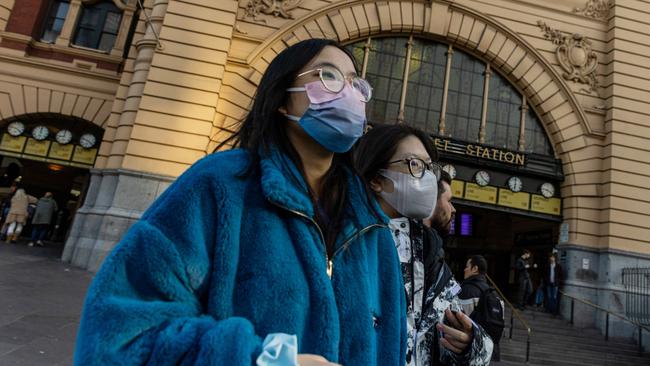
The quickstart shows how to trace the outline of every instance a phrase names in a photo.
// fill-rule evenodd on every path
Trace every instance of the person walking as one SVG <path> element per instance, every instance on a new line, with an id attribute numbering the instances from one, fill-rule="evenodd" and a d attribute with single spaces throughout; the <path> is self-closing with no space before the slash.
<path id="1" fill-rule="evenodd" d="M 394 125 L 375 125 L 359 142 L 354 154 L 355 168 L 366 184 L 376 195 L 383 212 L 391 219 L 389 223 L 401 265 L 405 291 L 407 295 L 407 343 L 406 366 L 454 365 L 488 365 L 493 345 L 488 335 L 462 312 L 456 295 L 461 289 L 444 261 L 441 236 L 423 224 L 422 220 L 431 216 L 435 208 L 438 195 L 438 178 L 442 174 L 437 162 L 438 154 L 431 138 L 422 131 L 404 124 Z"/>
<path id="2" fill-rule="evenodd" d="M 518 309 L 523 311 L 528 303 L 529 297 L 532 292 L 532 284 L 530 274 L 528 270 L 531 267 L 527 260 L 531 257 L 531 253 L 528 249 L 524 249 L 520 257 L 516 260 L 515 267 L 516 272 L 519 286 L 519 297 L 517 307 Z"/>
<path id="3" fill-rule="evenodd" d="M 37 203 L 37 198 L 27 194 L 23 188 L 18 188 L 11 199 L 11 205 L 6 221 L 8 225 L 7 230 L 7 242 L 16 242 L 20 235 L 28 218 L 28 205 Z"/>
<path id="4" fill-rule="evenodd" d="M 53 198 L 53 194 L 50 192 L 46 192 L 42 198 L 38 200 L 37 205 L 32 220 L 32 231 L 31 240 L 28 245 L 30 247 L 35 245 L 44 247 L 43 240 L 48 231 L 53 219 L 54 215 L 58 210 L 57 202 Z"/>
<path id="5" fill-rule="evenodd" d="M 87 366 L 114 364 L 245 366 L 256 365 L 326 365 L 403 366 L 406 343 L 406 306 L 398 258 L 385 216 L 353 170 L 349 151 L 363 133 L 366 124 L 365 107 L 371 96 L 371 87 L 357 75 L 352 54 L 332 40 L 308 39 L 287 47 L 271 61 L 259 82 L 252 106 L 234 136 L 219 147 L 234 145 L 235 149 L 213 153 L 188 168 L 145 212 L 106 259 L 89 288 L 80 322 L 74 364 Z"/>
<path id="6" fill-rule="evenodd" d="M 557 259 L 555 254 L 550 254 L 548 258 L 548 264 L 545 269 L 544 281 L 546 289 L 546 310 L 552 314 L 557 314 L 559 284 L 562 279 L 562 269 L 559 263 L 557 263 Z"/>
<path id="7" fill-rule="evenodd" d="M 470 318 L 483 327 L 490 336 L 494 344 L 494 348 L 491 361 L 500 361 L 500 349 L 499 345 L 501 336 L 504 328 L 504 319 L 505 305 L 502 299 L 496 294 L 496 290 L 488 283 L 486 278 L 487 268 L 487 261 L 482 255 L 472 255 L 467 261 L 464 270 L 464 279 L 461 286 L 461 291 L 458 296 L 463 310 L 466 314 L 470 314 Z"/>

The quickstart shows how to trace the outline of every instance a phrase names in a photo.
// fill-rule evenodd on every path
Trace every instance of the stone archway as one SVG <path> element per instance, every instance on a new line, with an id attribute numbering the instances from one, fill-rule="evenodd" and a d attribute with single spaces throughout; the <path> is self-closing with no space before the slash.
<path id="1" fill-rule="evenodd" d="M 461 5 L 446 2 L 390 1 L 379 3 L 363 0 L 332 4 L 286 25 L 260 45 L 248 56 L 247 63 L 252 69 L 249 79 L 255 86 L 271 60 L 286 47 L 301 40 L 323 36 L 346 42 L 374 35 L 384 34 L 410 33 L 439 38 L 487 61 L 523 92 L 532 107 L 538 112 L 557 155 L 567 167 L 572 164 L 571 151 L 585 147 L 587 142 L 578 136 L 598 135 L 588 124 L 587 117 L 570 89 L 556 70 L 536 49 L 511 30 L 487 16 Z M 580 134 L 568 133 L 568 129 L 576 130 L 577 125 Z"/>

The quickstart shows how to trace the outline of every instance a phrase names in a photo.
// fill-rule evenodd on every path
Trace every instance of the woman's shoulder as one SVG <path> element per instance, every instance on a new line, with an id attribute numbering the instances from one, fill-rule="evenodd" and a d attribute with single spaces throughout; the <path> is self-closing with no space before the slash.
<path id="1" fill-rule="evenodd" d="M 206 179 L 224 182 L 234 181 L 234 178 L 240 178 L 245 177 L 250 165 L 253 161 L 251 154 L 247 150 L 241 149 L 234 149 L 210 154 L 193 164 L 181 177 L 184 179 Z"/>

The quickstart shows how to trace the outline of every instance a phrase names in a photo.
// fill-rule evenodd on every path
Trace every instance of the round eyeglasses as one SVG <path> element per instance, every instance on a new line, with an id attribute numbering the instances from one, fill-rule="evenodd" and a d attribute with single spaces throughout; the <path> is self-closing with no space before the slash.
<path id="1" fill-rule="evenodd" d="M 296 76 L 297 78 L 316 72 L 318 72 L 320 80 L 324 87 L 329 91 L 333 93 L 338 93 L 342 91 L 345 86 L 346 81 L 349 81 L 352 88 L 359 92 L 363 102 L 369 102 L 372 96 L 372 88 L 366 80 L 357 76 L 344 76 L 342 72 L 336 67 L 329 65 L 325 65 L 301 73 Z"/>
<path id="2" fill-rule="evenodd" d="M 442 169 L 438 164 L 433 162 L 429 163 L 426 162 L 422 159 L 414 157 L 410 157 L 408 158 L 402 159 L 389 162 L 388 164 L 403 163 L 407 165 L 410 173 L 413 177 L 419 179 L 423 177 L 426 170 L 431 171 L 435 176 L 438 181 L 440 178 L 440 173 Z"/>

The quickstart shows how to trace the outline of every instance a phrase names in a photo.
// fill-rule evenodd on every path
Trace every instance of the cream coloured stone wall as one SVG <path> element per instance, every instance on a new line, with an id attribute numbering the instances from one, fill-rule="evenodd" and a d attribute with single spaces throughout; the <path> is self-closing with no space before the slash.
<path id="1" fill-rule="evenodd" d="M 11 10 L 13 7 L 15 0 L 0 0 L 0 31 L 4 31 L 10 14 Z"/>

